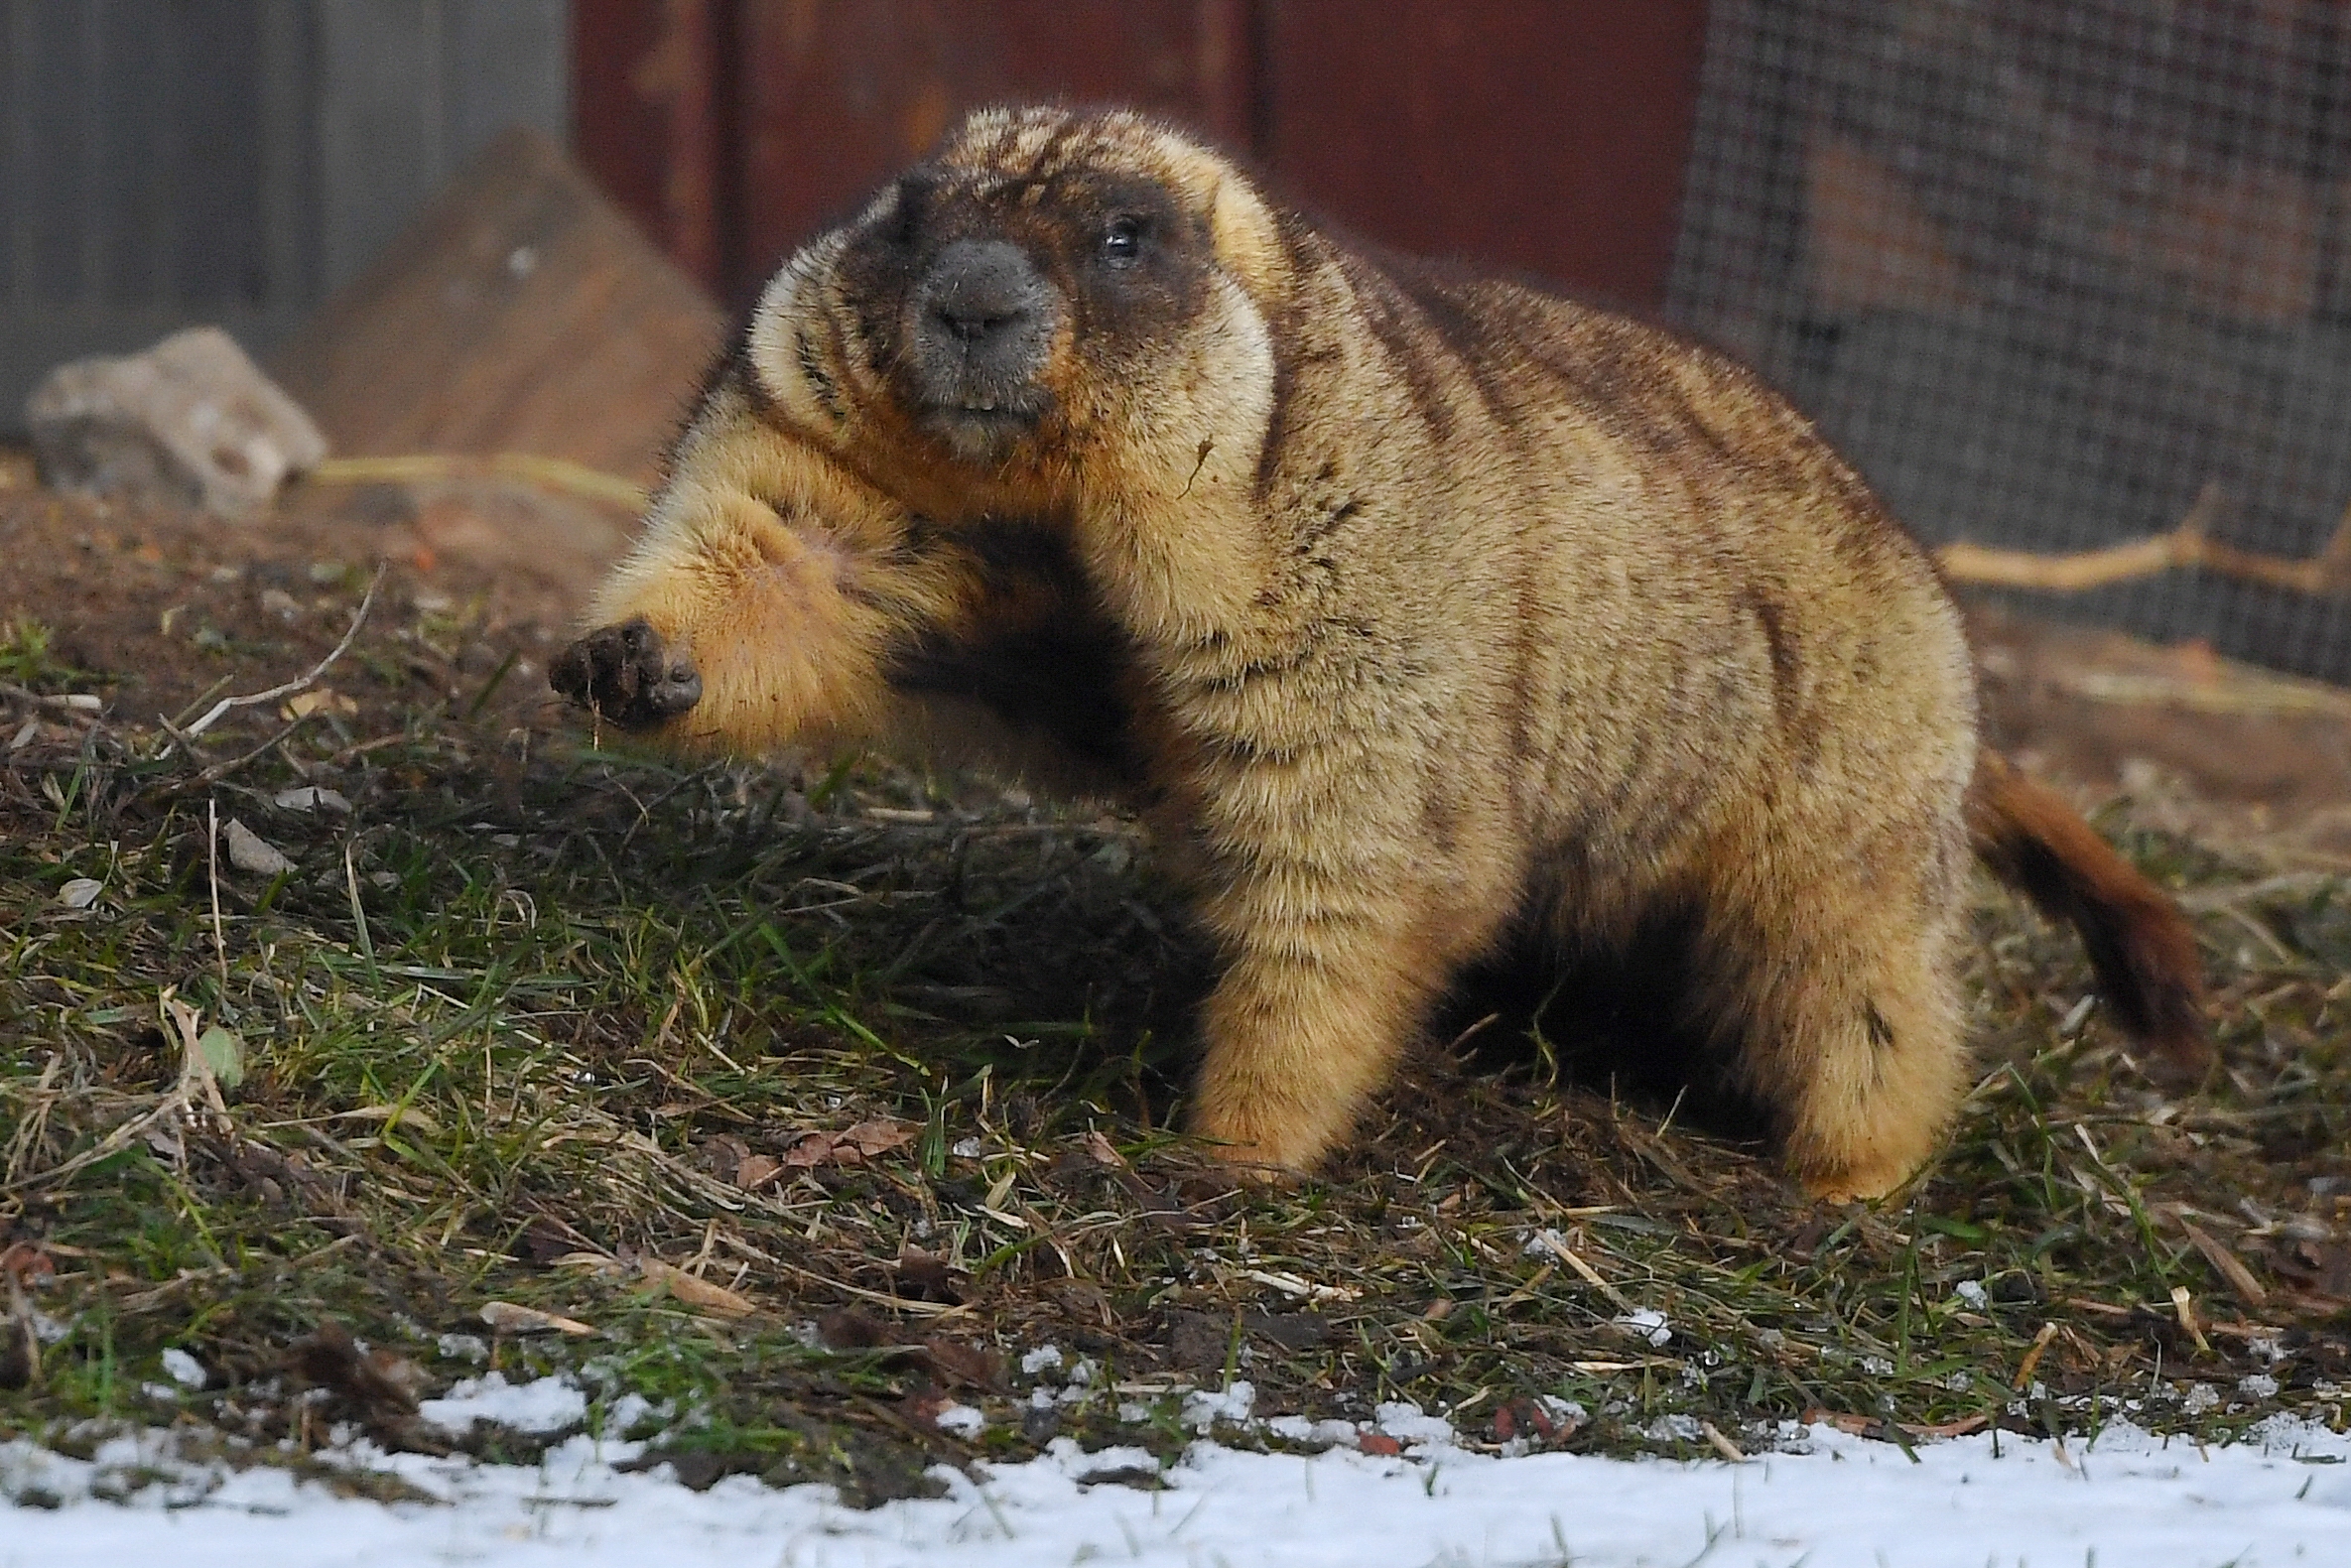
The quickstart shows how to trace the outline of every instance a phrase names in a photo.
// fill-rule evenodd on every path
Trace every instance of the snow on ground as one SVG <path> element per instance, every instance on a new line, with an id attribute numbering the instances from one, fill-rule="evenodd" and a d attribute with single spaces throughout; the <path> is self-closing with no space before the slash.
<path id="1" fill-rule="evenodd" d="M 640 1445 L 572 1437 L 530 1468 L 351 1452 L 349 1462 L 393 1473 L 445 1503 L 384 1504 L 346 1499 L 273 1469 L 209 1471 L 176 1459 L 167 1436 L 116 1440 L 87 1463 L 18 1444 L 0 1445 L 0 1498 L 40 1494 L 42 1505 L 0 1506 L 0 1568 L 169 1562 L 176 1568 L 476 1564 L 497 1568 L 644 1568 L 677 1561 L 701 1568 L 1051 1568 L 1100 1560 L 1158 1568 L 2268 1568 L 2351 1564 L 2351 1440 L 2317 1428 L 2273 1422 L 2259 1442 L 2209 1450 L 2114 1425 L 2086 1446 L 1977 1436 L 1902 1449 L 1822 1429 L 1789 1429 L 1792 1448 L 1746 1462 L 1616 1461 L 1549 1453 L 1501 1458 L 1461 1451 L 1441 1422 L 1400 1405 L 1383 1409 L 1381 1427 L 1407 1444 L 1403 1457 L 1374 1458 L 1345 1447 L 1314 1455 L 1244 1453 L 1202 1441 L 1160 1475 L 1164 1491 L 1087 1478 L 1157 1470 L 1142 1450 L 1081 1451 L 1065 1439 L 1032 1463 L 989 1467 L 979 1483 L 943 1470 L 950 1494 L 854 1512 L 820 1486 L 777 1491 L 738 1477 L 696 1495 L 657 1471 L 615 1472 Z M 585 1409 L 578 1389 L 554 1380 L 511 1388 L 493 1376 L 429 1406 L 428 1415 L 453 1429 L 483 1417 L 550 1430 L 577 1423 Z"/>

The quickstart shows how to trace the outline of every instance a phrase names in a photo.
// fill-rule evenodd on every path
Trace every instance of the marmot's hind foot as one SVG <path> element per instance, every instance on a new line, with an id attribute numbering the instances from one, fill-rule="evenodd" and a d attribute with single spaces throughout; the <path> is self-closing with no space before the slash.
<path id="1" fill-rule="evenodd" d="M 553 689 L 624 728 L 649 728 L 691 709 L 702 699 L 703 681 L 691 661 L 682 655 L 670 656 L 661 637 L 642 616 L 592 632 L 569 645 L 550 667 L 549 680 Z"/>

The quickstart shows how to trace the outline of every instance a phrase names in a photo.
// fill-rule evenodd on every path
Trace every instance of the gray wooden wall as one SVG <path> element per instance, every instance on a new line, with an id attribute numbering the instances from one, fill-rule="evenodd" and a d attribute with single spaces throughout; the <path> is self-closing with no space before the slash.
<path id="1" fill-rule="evenodd" d="M 0 436 L 21 432 L 23 396 L 52 363 L 83 353 L 135 348 L 185 324 L 216 322 L 258 351 L 288 332 L 331 290 L 355 277 L 450 173 L 502 128 L 519 120 L 563 138 L 568 130 L 568 0 L 0 0 Z"/>

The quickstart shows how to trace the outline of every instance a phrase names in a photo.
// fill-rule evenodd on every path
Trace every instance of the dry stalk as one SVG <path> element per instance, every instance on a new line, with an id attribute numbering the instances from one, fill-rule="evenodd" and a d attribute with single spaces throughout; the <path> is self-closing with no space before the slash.
<path id="1" fill-rule="evenodd" d="M 2307 558 L 2281 557 L 2241 549 L 2210 537 L 2209 529 L 2227 504 L 2219 484 L 2207 483 L 2181 522 L 2166 533 L 2091 551 L 2049 554 L 1990 548 L 1962 541 L 1942 547 L 1938 554 L 1943 570 L 1955 581 L 1976 585 L 2058 592 L 2081 592 L 2173 570 L 2200 569 L 2220 576 L 2316 596 L 2351 593 L 2351 509 L 2347 509 L 2321 554 Z"/>
<path id="2" fill-rule="evenodd" d="M 565 459 L 528 454 L 506 453 L 483 457 L 438 454 L 327 458 L 308 471 L 309 482 L 326 484 L 414 483 L 460 479 L 494 479 L 515 481 L 576 494 L 633 511 L 642 510 L 649 500 L 644 489 L 630 480 Z"/>
<path id="3" fill-rule="evenodd" d="M 221 699 L 199 719 L 176 733 L 182 742 L 201 734 L 221 718 L 235 709 L 265 704 L 298 694 L 316 683 L 325 673 L 351 645 L 371 608 L 387 569 L 380 564 L 345 634 L 324 658 L 302 677 L 261 692 Z"/>

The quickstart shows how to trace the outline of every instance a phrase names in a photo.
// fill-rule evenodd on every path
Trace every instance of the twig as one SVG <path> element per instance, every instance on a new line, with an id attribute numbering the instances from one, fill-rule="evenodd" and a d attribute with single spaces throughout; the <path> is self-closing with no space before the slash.
<path id="1" fill-rule="evenodd" d="M 216 800 L 207 799 L 207 865 L 213 932 L 221 984 L 221 996 L 225 999 L 229 984 L 225 957 L 225 938 L 219 898 L 219 881 L 217 871 L 218 825 Z"/>
<path id="2" fill-rule="evenodd" d="M 2203 912 L 2276 897 L 2300 897 L 2340 886 L 2345 878 L 2337 874 L 2317 872 L 2289 872 L 2241 885 L 2191 890 L 2173 894 L 2173 901 L 2190 912 Z"/>
<path id="3" fill-rule="evenodd" d="M 1629 1314 L 1634 1311 L 1633 1304 L 1607 1281 L 1565 1241 L 1564 1238 L 1552 1232 L 1541 1232 L 1536 1236 L 1540 1245 L 1566 1264 L 1590 1285 L 1599 1291 L 1622 1312 Z"/>
<path id="4" fill-rule="evenodd" d="M 2291 558 L 2245 550 L 2211 538 L 2208 531 L 2226 505 L 2226 496 L 2217 483 L 2207 483 L 2181 522 L 2167 532 L 2095 551 L 2050 554 L 1990 548 L 1961 541 L 1943 547 L 1937 554 L 1945 574 L 1967 584 L 2061 592 L 2078 592 L 2175 570 L 2200 569 L 2222 576 L 2316 596 L 2351 594 L 2351 509 L 2347 509 L 2324 549 L 2315 557 Z"/>
<path id="5" fill-rule="evenodd" d="M 205 760 L 205 755 L 191 736 L 177 726 L 173 720 L 158 715 L 158 723 L 178 745 L 184 753 L 200 761 Z"/>
<path id="6" fill-rule="evenodd" d="M 2351 718 L 2351 695 L 2313 682 L 2251 673 L 2239 667 L 2226 682 L 2095 669 L 2053 673 L 2048 684 L 2061 692 L 2093 702 L 2121 706 L 2173 707 L 2201 713 L 2248 716 Z"/>
<path id="7" fill-rule="evenodd" d="M 182 740 L 199 735 L 233 709 L 264 704 L 294 695 L 313 685 L 349 647 L 364 622 L 382 583 L 387 567 L 380 565 L 344 636 L 321 661 L 302 677 L 262 692 L 220 699 L 211 709 L 182 732 Z"/>
<path id="8" fill-rule="evenodd" d="M 2269 1293 L 2241 1259 L 2225 1244 L 2195 1225 L 2182 1219 L 2182 1229 L 2193 1245 L 2223 1277 L 2245 1307 L 2258 1309 L 2268 1305 Z"/>
<path id="9" fill-rule="evenodd" d="M 0 1184 L 0 1194 L 10 1194 L 32 1190 L 45 1184 L 54 1184 L 121 1150 L 135 1138 L 175 1112 L 189 1109 L 190 1086 L 184 1082 L 165 1094 L 146 1111 L 118 1125 L 95 1145 L 56 1166 Z"/>
<path id="10" fill-rule="evenodd" d="M 2043 1356 L 2058 1334 L 2058 1324 L 2045 1320 L 2022 1361 L 2012 1382 L 2013 1389 L 2021 1393 L 2026 1389 Z"/>
<path id="11" fill-rule="evenodd" d="M 295 718 L 259 745 L 240 755 L 208 764 L 201 772 L 175 786 L 169 793 L 184 794 L 209 787 L 280 745 L 307 721 L 311 716 L 305 714 Z M 289 753 L 288 762 L 294 762 L 298 773 L 303 771 L 302 765 Z M 193 755 L 196 754 L 192 747 L 183 746 Z"/>
<path id="12" fill-rule="evenodd" d="M 38 693 L 12 683 L 0 682 L 0 696 L 16 702 L 61 712 L 87 721 L 95 721 L 103 708 L 102 700 L 94 695 L 81 693 L 58 695 Z"/>

